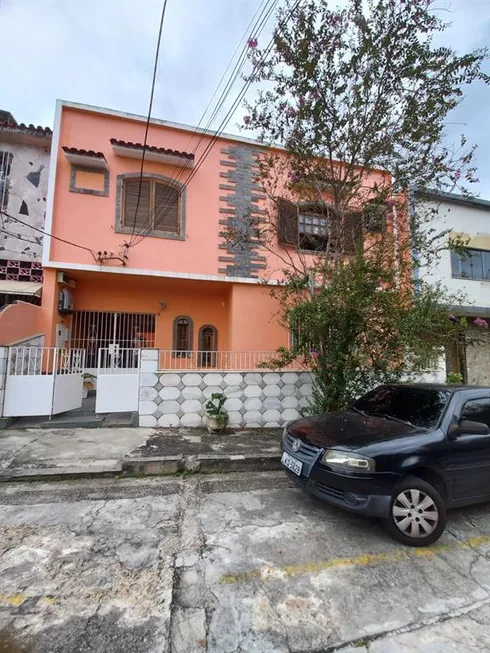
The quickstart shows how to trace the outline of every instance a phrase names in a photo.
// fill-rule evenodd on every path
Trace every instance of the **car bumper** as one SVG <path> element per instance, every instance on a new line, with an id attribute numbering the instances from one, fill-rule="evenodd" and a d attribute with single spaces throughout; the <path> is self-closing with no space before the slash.
<path id="1" fill-rule="evenodd" d="M 373 517 L 388 518 L 391 499 L 391 494 L 369 494 L 361 491 L 357 484 L 350 479 L 346 479 L 338 475 L 326 472 L 322 480 L 315 478 L 308 478 L 304 476 L 298 476 L 286 469 L 285 470 L 287 475 L 293 482 L 297 486 L 318 498 L 331 504 L 354 513 Z"/>

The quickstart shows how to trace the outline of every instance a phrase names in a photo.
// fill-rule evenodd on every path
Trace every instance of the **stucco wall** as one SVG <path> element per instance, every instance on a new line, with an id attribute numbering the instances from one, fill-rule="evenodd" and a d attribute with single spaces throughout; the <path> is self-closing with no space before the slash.
<path id="1" fill-rule="evenodd" d="M 490 250 L 490 209 L 478 208 L 444 201 L 440 203 L 426 201 L 425 205 L 429 207 L 438 208 L 438 215 L 428 226 L 434 229 L 436 233 L 448 230 L 470 239 L 468 246 L 473 248 Z M 424 268 L 419 271 L 419 277 L 430 283 L 442 282 L 452 293 L 463 292 L 466 296 L 465 305 L 472 305 L 486 307 L 490 306 L 490 280 L 486 281 L 453 278 L 452 275 L 450 250 L 446 250 L 441 252 L 433 265 L 429 268 Z"/>
<path id="2" fill-rule="evenodd" d="M 0 345 L 16 344 L 37 335 L 42 332 L 41 323 L 41 308 L 26 302 L 17 302 L 19 303 L 7 305 L 0 313 Z"/>
<path id="3" fill-rule="evenodd" d="M 312 381 L 310 373 L 274 372 L 199 372 L 177 373 L 158 371 L 158 350 L 143 350 L 142 355 L 140 382 L 139 411 L 139 425 L 149 427 L 203 426 L 205 422 L 205 405 L 213 393 L 223 393 L 227 398 L 224 408 L 228 411 L 230 427 L 279 427 L 300 416 L 301 409 L 307 405 L 312 392 Z"/>
<path id="4" fill-rule="evenodd" d="M 3 140 L 0 132 L 0 150 L 9 152 L 13 155 L 10 174 L 8 178 L 9 188 L 9 197 L 6 212 L 22 221 L 43 230 L 45 216 L 49 166 L 49 152 L 50 144 L 47 139 L 40 139 L 39 146 L 22 142 L 15 142 L 8 140 Z M 3 216 L 4 229 L 11 234 L 0 233 L 0 259 L 12 259 L 24 261 L 41 261 L 43 235 L 29 227 L 7 217 Z"/>

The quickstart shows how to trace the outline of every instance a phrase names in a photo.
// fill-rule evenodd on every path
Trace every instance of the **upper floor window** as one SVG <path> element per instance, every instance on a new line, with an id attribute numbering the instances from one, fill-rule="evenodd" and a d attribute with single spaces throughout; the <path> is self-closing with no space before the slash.
<path id="1" fill-rule="evenodd" d="M 328 248 L 332 253 L 339 252 L 346 254 L 353 253 L 362 240 L 362 219 L 360 215 L 352 213 L 347 215 L 341 220 L 330 206 L 324 202 L 296 204 L 280 197 L 277 201 L 278 207 L 278 235 L 279 243 L 283 246 L 294 246 L 301 250 L 316 252 L 326 252 Z"/>
<path id="2" fill-rule="evenodd" d="M 0 210 L 5 211 L 7 210 L 9 197 L 9 185 L 8 178 L 11 172 L 11 167 L 13 156 L 10 152 L 0 150 Z"/>
<path id="3" fill-rule="evenodd" d="M 167 238 L 183 239 L 185 231 L 184 218 L 184 203 L 183 192 L 177 183 L 161 175 L 144 174 L 142 180 L 137 172 L 129 175 L 119 175 L 118 180 L 118 198 L 116 216 L 116 230 L 125 233 L 134 233 Z"/>
<path id="4" fill-rule="evenodd" d="M 479 280 L 490 279 L 490 251 L 471 249 L 467 249 L 465 254 L 459 254 L 451 250 L 451 258 L 452 276 L 461 278 Z"/>

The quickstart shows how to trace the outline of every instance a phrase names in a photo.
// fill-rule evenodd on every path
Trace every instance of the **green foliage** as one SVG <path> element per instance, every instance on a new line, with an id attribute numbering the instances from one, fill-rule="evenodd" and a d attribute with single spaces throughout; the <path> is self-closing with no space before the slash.
<path id="1" fill-rule="evenodd" d="M 451 384 L 462 384 L 463 382 L 463 378 L 462 374 L 454 372 L 452 372 L 447 375 L 446 383 Z"/>
<path id="2" fill-rule="evenodd" d="M 290 14 L 297 2 L 290 0 L 279 14 L 272 53 L 254 72 L 251 81 L 264 83 L 266 90 L 259 91 L 245 118 L 245 127 L 259 132 L 263 143 L 282 143 L 286 151 L 262 158 L 260 180 L 271 205 L 262 219 L 254 224 L 253 244 L 274 253 L 284 264 L 283 283 L 270 291 L 279 299 L 282 323 L 294 331 L 294 347 L 279 350 L 276 358 L 266 364 L 279 369 L 297 358 L 313 371 L 315 384 L 310 411 L 342 410 L 354 397 L 380 383 L 410 378 L 419 371 L 426 370 L 459 338 L 466 325 L 465 320 L 451 316 L 447 307 L 463 303 L 461 297 L 452 296 L 442 287 L 417 281 L 416 269 L 427 269 L 448 246 L 461 253 L 467 244 L 457 236 L 447 243 L 448 231 L 439 233 L 430 225 L 439 209 L 425 201 L 431 190 L 469 192 L 467 186 L 475 181 L 474 148 L 468 146 L 463 134 L 454 146 L 445 145 L 444 130 L 448 114 L 461 102 L 465 84 L 490 82 L 480 67 L 489 54 L 484 49 L 461 55 L 446 47 L 435 46 L 434 37 L 445 28 L 430 0 L 347 0 L 342 10 L 329 0 L 308 0 Z M 323 235 L 323 249 L 314 253 L 294 249 L 294 241 L 281 248 L 277 247 L 278 221 L 275 198 L 329 205 L 327 217 L 328 236 Z M 347 241 L 352 229 L 352 214 L 360 217 L 363 238 Z M 245 230 L 228 235 L 235 244 L 243 244 Z M 264 52 L 253 46 L 249 55 L 256 64 Z M 417 187 L 417 198 L 410 192 Z"/>
<path id="3" fill-rule="evenodd" d="M 210 400 L 206 404 L 205 408 L 208 415 L 214 417 L 218 422 L 223 421 L 223 418 L 227 418 L 227 414 L 223 407 L 226 400 L 226 396 L 221 393 L 212 393 Z"/>

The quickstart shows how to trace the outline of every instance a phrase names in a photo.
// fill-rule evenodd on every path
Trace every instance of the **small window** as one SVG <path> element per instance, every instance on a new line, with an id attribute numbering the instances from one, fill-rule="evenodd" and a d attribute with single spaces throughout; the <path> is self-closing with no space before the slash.
<path id="1" fill-rule="evenodd" d="M 216 367 L 218 355 L 217 353 L 218 345 L 218 336 L 217 329 L 211 325 L 205 325 L 199 329 L 199 341 L 198 345 L 199 353 L 199 365 L 203 367 Z"/>
<path id="2" fill-rule="evenodd" d="M 464 405 L 460 415 L 460 419 L 468 420 L 483 423 L 490 427 L 490 397 L 483 398 L 468 400 Z"/>
<path id="3" fill-rule="evenodd" d="M 180 193 L 176 187 L 157 180 L 149 179 L 142 179 L 137 178 L 126 180 L 123 185 L 123 214 L 122 227 L 134 229 L 137 233 L 146 230 L 150 232 L 160 232 L 176 234 L 180 233 Z"/>
<path id="4" fill-rule="evenodd" d="M 174 320 L 173 339 L 173 348 L 175 357 L 188 357 L 188 352 L 192 352 L 192 340 L 193 336 L 192 321 L 191 319 L 185 316 L 179 316 Z"/>
<path id="5" fill-rule="evenodd" d="M 329 221 L 328 209 L 324 212 L 320 212 L 308 207 L 300 207 L 298 218 L 299 244 L 300 249 L 312 251 L 325 251 L 328 243 L 329 229 L 328 219 Z"/>
<path id="6" fill-rule="evenodd" d="M 0 150 L 0 210 L 5 211 L 7 210 L 9 198 L 9 183 L 8 178 L 11 172 L 11 168 L 13 156 L 10 152 Z"/>
<path id="7" fill-rule="evenodd" d="M 471 249 L 467 249 L 464 254 L 459 254 L 455 251 L 451 251 L 451 258 L 452 276 L 458 278 L 478 280 L 490 279 L 490 251 Z"/>

